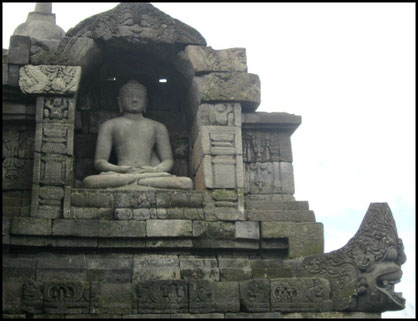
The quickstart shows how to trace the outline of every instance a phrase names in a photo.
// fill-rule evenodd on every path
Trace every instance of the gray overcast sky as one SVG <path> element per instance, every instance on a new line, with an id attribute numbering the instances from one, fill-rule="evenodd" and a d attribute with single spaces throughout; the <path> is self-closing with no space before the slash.
<path id="1" fill-rule="evenodd" d="M 310 208 L 315 211 L 317 221 L 324 223 L 325 237 L 325 248 L 327 252 L 341 247 L 356 233 L 370 202 L 388 202 L 397 223 L 399 235 L 403 239 L 408 260 L 402 267 L 404 274 L 401 284 L 396 286 L 396 291 L 402 291 L 407 300 L 407 307 L 404 311 L 385 313 L 383 317 L 415 317 L 415 99 L 415 3 L 154 3 L 157 8 L 197 29 L 214 49 L 245 47 L 247 51 L 248 72 L 258 74 L 261 80 L 261 104 L 258 111 L 286 112 L 302 116 L 302 124 L 292 136 L 296 193 L 296 200 L 309 200 Z M 118 3 L 53 3 L 53 9 L 58 25 L 67 30 L 89 16 L 113 8 Z M 27 13 L 34 10 L 34 3 L 3 3 L 3 48 L 8 48 L 8 40 L 15 28 L 26 20 Z"/>

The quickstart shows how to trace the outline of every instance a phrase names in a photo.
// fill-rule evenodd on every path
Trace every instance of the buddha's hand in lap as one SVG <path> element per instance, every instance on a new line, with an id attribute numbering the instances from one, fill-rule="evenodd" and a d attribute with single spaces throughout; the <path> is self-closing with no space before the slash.
<path id="1" fill-rule="evenodd" d="M 120 165 L 122 166 L 119 166 L 120 173 L 132 174 L 136 174 L 151 173 L 162 172 L 158 167 L 146 166 L 137 167 L 124 165 Z"/>

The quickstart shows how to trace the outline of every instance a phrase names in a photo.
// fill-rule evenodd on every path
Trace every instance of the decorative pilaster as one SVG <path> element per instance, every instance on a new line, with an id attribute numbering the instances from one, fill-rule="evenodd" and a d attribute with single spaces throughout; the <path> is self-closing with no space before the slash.
<path id="1" fill-rule="evenodd" d="M 63 213 L 70 210 L 70 197 L 73 180 L 74 147 L 73 149 L 76 93 L 81 74 L 81 68 L 68 66 L 38 66 L 26 65 L 20 69 L 20 76 L 19 83 L 21 91 L 27 94 L 38 94 L 36 105 L 36 117 L 33 180 L 31 211 L 31 217 L 59 218 L 63 216 Z"/>

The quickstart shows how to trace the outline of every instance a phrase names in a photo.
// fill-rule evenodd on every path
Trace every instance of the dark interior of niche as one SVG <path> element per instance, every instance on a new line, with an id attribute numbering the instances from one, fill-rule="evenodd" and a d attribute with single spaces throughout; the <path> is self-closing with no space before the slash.
<path id="1" fill-rule="evenodd" d="M 176 50 L 161 55 L 162 50 L 144 47 L 133 48 L 108 48 L 101 58 L 101 62 L 96 69 L 89 72 L 82 81 L 77 106 L 77 110 L 95 117 L 98 113 L 107 114 L 106 118 L 113 118 L 119 116 L 119 110 L 117 102 L 120 87 L 129 80 L 134 79 L 145 85 L 148 91 L 148 104 L 145 117 L 161 122 L 168 128 L 175 164 L 172 174 L 179 176 L 189 176 L 188 162 L 190 122 L 190 110 L 187 99 L 188 95 L 188 83 L 185 78 L 174 66 L 173 62 L 175 58 Z M 116 158 L 113 152 L 109 161 L 116 164 Z M 90 140 L 95 142 L 97 138 L 97 133 L 88 133 L 96 136 Z M 76 170 L 77 179 L 82 179 L 84 175 L 78 175 Z M 91 146 L 91 150 L 95 150 L 95 146 Z M 84 120 L 90 119 L 88 115 Z"/>

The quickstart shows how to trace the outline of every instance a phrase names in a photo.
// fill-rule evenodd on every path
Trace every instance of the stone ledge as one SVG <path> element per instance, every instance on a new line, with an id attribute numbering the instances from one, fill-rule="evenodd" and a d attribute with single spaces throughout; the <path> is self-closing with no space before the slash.
<path id="1" fill-rule="evenodd" d="M 10 224 L 10 234 L 31 235 L 52 235 L 52 227 L 51 220 L 45 218 L 23 217 L 12 217 Z"/>
<path id="2" fill-rule="evenodd" d="M 269 221 L 274 222 L 315 222 L 315 216 L 313 211 L 305 210 L 259 210 L 251 209 L 246 211 L 246 216 L 249 221 L 258 221 L 265 222 Z"/>
<path id="3" fill-rule="evenodd" d="M 282 129 L 292 133 L 296 130 L 301 123 L 302 119 L 301 116 L 296 115 L 282 112 L 274 112 L 270 113 L 266 112 L 253 112 L 251 113 L 243 113 L 242 115 L 243 127 L 250 128 L 267 128 Z"/>

